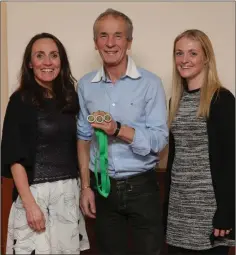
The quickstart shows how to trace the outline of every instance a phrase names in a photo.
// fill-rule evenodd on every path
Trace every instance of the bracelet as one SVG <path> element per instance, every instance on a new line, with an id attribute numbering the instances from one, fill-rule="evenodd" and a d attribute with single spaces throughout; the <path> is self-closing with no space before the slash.
<path id="1" fill-rule="evenodd" d="M 90 188 L 90 185 L 86 186 L 85 186 L 80 189 L 82 190 L 86 190 L 84 189 Z"/>
<path id="2" fill-rule="evenodd" d="M 117 121 L 116 120 L 117 126 L 117 127 L 113 135 L 113 136 L 117 136 L 119 134 L 121 127 L 121 123 Z"/>

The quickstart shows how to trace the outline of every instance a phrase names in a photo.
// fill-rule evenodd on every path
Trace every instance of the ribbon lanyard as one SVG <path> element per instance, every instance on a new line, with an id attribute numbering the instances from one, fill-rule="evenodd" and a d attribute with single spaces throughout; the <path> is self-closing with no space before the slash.
<path id="1" fill-rule="evenodd" d="M 94 173 L 95 175 L 97 188 L 99 193 L 106 198 L 108 197 L 110 190 L 110 181 L 108 173 L 108 140 L 107 136 L 105 132 L 99 129 L 95 129 L 95 132 L 97 139 L 99 147 L 99 153 L 97 153 L 95 160 L 95 169 Z M 97 166 L 97 163 L 98 157 L 100 160 L 100 172 L 101 180 L 99 185 Z"/>

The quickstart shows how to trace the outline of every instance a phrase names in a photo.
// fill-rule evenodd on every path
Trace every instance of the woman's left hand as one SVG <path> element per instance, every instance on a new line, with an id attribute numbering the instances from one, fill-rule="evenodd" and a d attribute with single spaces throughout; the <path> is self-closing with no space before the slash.
<path id="1" fill-rule="evenodd" d="M 218 229 L 214 229 L 214 236 L 216 237 L 220 237 L 218 236 L 223 237 L 224 237 L 224 236 L 229 234 L 231 230 L 226 230 Z"/>

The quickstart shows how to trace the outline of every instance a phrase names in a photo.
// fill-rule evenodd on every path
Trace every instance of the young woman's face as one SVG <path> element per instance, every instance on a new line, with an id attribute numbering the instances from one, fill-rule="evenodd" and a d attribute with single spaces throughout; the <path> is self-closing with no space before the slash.
<path id="1" fill-rule="evenodd" d="M 47 38 L 36 40 L 32 47 L 31 60 L 29 65 L 33 70 L 35 78 L 36 81 L 41 85 L 45 87 L 51 87 L 52 85 L 53 80 L 55 80 L 59 73 L 61 69 L 61 62 L 58 48 L 56 44 L 52 39 L 48 38 Z"/>
<path id="2" fill-rule="evenodd" d="M 189 38 L 183 37 L 178 41 L 176 42 L 175 49 L 175 61 L 176 67 L 181 77 L 186 79 L 188 80 L 193 79 L 200 75 L 204 72 L 205 62 L 205 55 L 201 46 L 200 42 L 197 41 Z"/>

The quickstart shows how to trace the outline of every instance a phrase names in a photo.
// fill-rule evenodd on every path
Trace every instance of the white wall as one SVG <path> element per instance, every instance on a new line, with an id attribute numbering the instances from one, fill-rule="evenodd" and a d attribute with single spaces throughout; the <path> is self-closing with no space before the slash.
<path id="1" fill-rule="evenodd" d="M 172 46 L 174 39 L 178 34 L 186 29 L 194 28 L 203 30 L 208 34 L 213 44 L 215 52 L 219 74 L 223 84 L 235 94 L 235 6 L 233 2 L 155 2 L 131 2 L 127 3 L 123 2 L 102 3 L 92 2 L 83 3 L 79 2 L 71 2 L 67 3 L 63 2 L 37 2 L 33 3 L 27 2 L 7 2 L 7 9 L 8 56 L 9 94 L 11 94 L 17 85 L 17 75 L 19 71 L 22 59 L 23 52 L 30 38 L 37 33 L 44 32 L 48 32 L 52 33 L 59 38 L 66 47 L 74 76 L 78 79 L 87 72 L 99 67 L 100 59 L 94 48 L 92 37 L 92 29 L 93 23 L 97 16 L 103 11 L 108 8 L 114 8 L 124 12 L 132 19 L 134 26 L 134 39 L 131 53 L 137 64 L 152 71 L 161 77 L 168 97 L 170 93 L 172 64 L 171 60 Z"/>
<path id="2" fill-rule="evenodd" d="M 167 97 L 169 98 L 171 85 L 172 55 L 173 42 L 176 36 L 184 30 L 194 28 L 202 30 L 207 33 L 211 40 L 215 51 L 219 75 L 224 85 L 235 94 L 235 6 L 234 2 L 176 2 L 127 2 L 114 2 L 110 3 L 106 2 L 94 2 L 71 2 L 67 3 L 63 2 L 10 2 L 6 3 L 7 7 L 7 51 L 7 55 L 8 69 L 4 74 L 8 75 L 8 84 L 1 83 L 1 86 L 8 86 L 8 92 L 9 96 L 17 86 L 17 77 L 21 64 L 23 52 L 28 42 L 36 33 L 45 32 L 52 33 L 59 38 L 66 47 L 71 65 L 73 75 L 78 79 L 87 72 L 99 67 L 100 63 L 100 57 L 94 48 L 93 41 L 92 26 L 97 16 L 108 8 L 113 8 L 124 12 L 132 19 L 134 26 L 134 39 L 131 52 L 129 52 L 133 57 L 137 64 L 154 72 L 162 78 Z M 161 156 L 160 168 L 165 168 L 167 156 L 167 150 L 164 150 Z M 4 106 L 1 100 L 1 109 Z"/>

